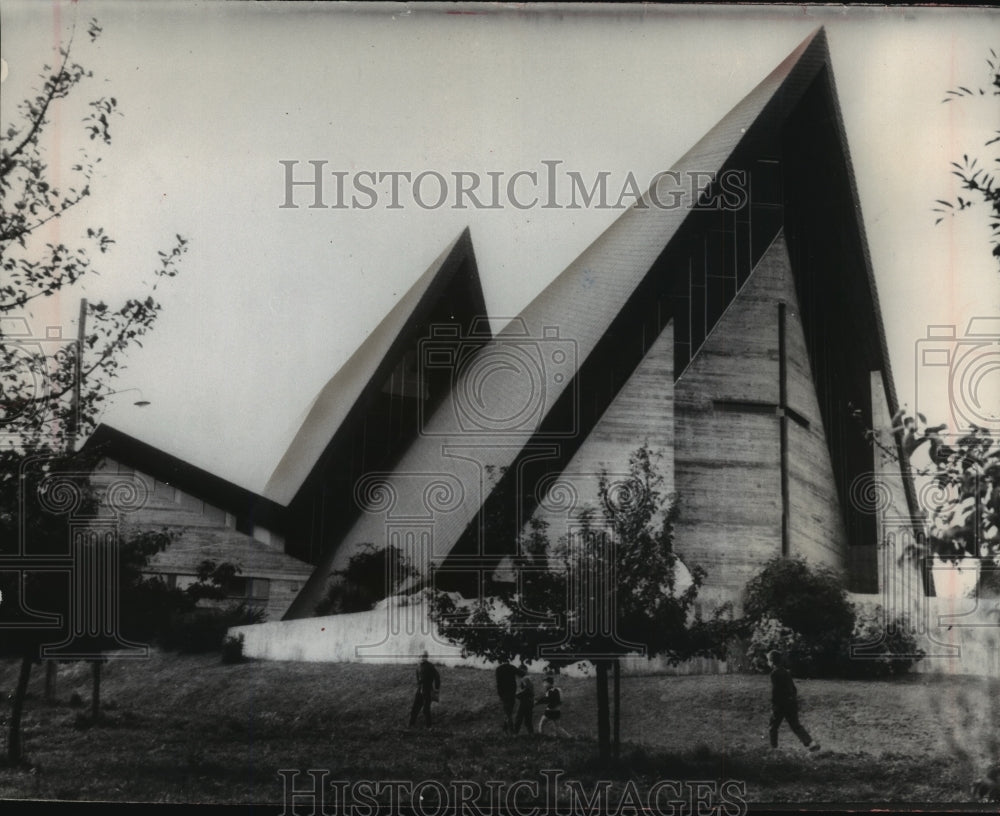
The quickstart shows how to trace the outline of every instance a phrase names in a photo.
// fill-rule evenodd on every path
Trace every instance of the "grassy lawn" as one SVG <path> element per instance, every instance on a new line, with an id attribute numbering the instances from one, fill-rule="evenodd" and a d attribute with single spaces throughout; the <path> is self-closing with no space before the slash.
<path id="1" fill-rule="evenodd" d="M 278 803 L 283 795 L 278 769 L 329 769 L 330 779 L 487 780 L 538 779 L 540 769 L 563 769 L 566 778 L 592 785 L 596 779 L 611 779 L 617 791 L 631 778 L 643 791 L 658 780 L 741 780 L 750 802 L 967 802 L 971 769 L 952 757 L 932 702 L 967 696 L 987 711 L 982 680 L 965 677 L 916 676 L 893 682 L 797 681 L 803 702 L 801 719 L 824 749 L 809 755 L 784 725 L 779 750 L 771 752 L 764 737 L 769 711 L 769 682 L 766 676 L 625 677 L 622 686 L 622 763 L 618 771 L 598 770 L 592 760 L 596 751 L 595 680 L 584 678 L 562 678 L 564 720 L 571 740 L 514 738 L 503 735 L 492 673 L 463 668 L 442 670 L 442 697 L 433 730 L 406 728 L 412 693 L 413 666 L 260 662 L 224 665 L 217 656 L 180 656 L 156 653 L 148 661 L 107 663 L 102 686 L 105 722 L 88 724 L 90 667 L 79 663 L 60 667 L 57 704 L 47 705 L 42 696 L 44 671 L 36 666 L 24 720 L 25 746 L 32 768 L 0 768 L 0 798 L 172 802 Z M 13 690 L 17 664 L 0 664 L 0 689 Z M 83 709 L 68 704 L 74 691 L 85 700 Z"/>

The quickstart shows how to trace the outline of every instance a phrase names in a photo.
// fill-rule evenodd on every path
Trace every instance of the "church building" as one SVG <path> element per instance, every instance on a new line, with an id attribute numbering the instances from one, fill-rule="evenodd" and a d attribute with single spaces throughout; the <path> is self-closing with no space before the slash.
<path id="1" fill-rule="evenodd" d="M 318 566 L 285 617 L 310 617 L 325 593 L 329 577 L 365 545 L 397 546 L 421 574 L 414 583 L 474 591 L 516 553 L 518 534 L 535 514 L 545 518 L 558 537 L 582 507 L 596 501 L 596 473 L 625 472 L 630 452 L 643 443 L 664 453 L 659 467 L 681 507 L 674 544 L 684 563 L 702 565 L 709 573 L 701 597 L 710 604 L 736 600 L 747 580 L 773 555 L 797 556 L 841 570 L 857 593 L 878 592 L 877 514 L 851 497 L 875 467 L 864 429 L 874 426 L 874 412 L 895 412 L 896 402 L 879 307 L 825 36 L 821 29 L 809 37 L 494 337 L 489 332 L 469 234 L 465 232 L 422 277 L 319 396 L 264 493 L 287 508 L 288 550 Z M 690 178 L 737 180 L 727 191 L 715 182 L 691 196 Z"/>
<path id="2" fill-rule="evenodd" d="M 404 591 L 434 586 L 473 595 L 504 575 L 531 518 L 545 519 L 553 539 L 570 532 L 580 510 L 597 502 L 597 473 L 626 474 L 631 451 L 644 444 L 661 453 L 659 471 L 680 505 L 673 546 L 684 564 L 708 571 L 699 599 L 706 610 L 728 601 L 738 606 L 745 583 L 773 556 L 797 556 L 841 571 L 853 593 L 879 594 L 891 579 L 879 546 L 882 520 L 865 495 L 874 478 L 893 483 L 902 528 L 918 517 L 912 486 L 877 461 L 863 430 L 884 425 L 898 408 L 877 296 L 825 35 L 820 28 L 803 42 L 515 317 L 494 333 L 485 304 L 471 235 L 467 229 L 429 267 L 316 397 L 261 496 L 222 486 L 213 502 L 246 535 L 284 553 L 304 574 L 284 603 L 283 624 L 313 618 L 327 591 L 331 575 L 366 547 L 398 547 L 416 571 Z M 174 467 L 196 487 L 216 484 Z"/>

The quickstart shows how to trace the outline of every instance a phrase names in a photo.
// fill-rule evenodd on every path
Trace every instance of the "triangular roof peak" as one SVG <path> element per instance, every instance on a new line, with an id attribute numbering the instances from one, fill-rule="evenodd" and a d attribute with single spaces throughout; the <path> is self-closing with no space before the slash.
<path id="1" fill-rule="evenodd" d="M 641 352 L 616 342 L 637 328 L 641 333 L 652 319 L 650 338 L 663 328 L 677 302 L 665 289 L 677 275 L 674 263 L 664 261 L 688 228 L 687 219 L 702 215 L 701 202 L 692 200 L 687 179 L 692 174 L 718 174 L 735 162 L 751 160 L 780 140 L 783 128 L 830 61 L 824 30 L 818 27 L 679 160 L 638 203 L 624 213 L 520 312 L 520 316 L 481 349 L 480 359 L 508 357 L 511 346 L 523 347 L 525 335 L 560 353 L 560 364 L 541 366 L 538 377 L 482 377 L 476 365 L 456 374 L 451 394 L 426 421 L 420 434 L 384 476 L 390 491 L 406 492 L 405 474 L 458 472 L 459 464 L 448 452 L 450 444 L 472 443 L 478 432 L 462 422 L 461 396 L 474 393 L 484 413 L 504 417 L 529 417 L 531 421 L 513 429 L 497 429 L 494 423 L 479 428 L 481 467 L 510 473 L 529 444 L 555 439 L 567 457 L 599 414 L 584 418 L 574 395 L 591 387 L 598 390 L 587 398 L 589 412 L 600 411 L 593 398 L 607 399 L 607 376 L 600 377 L 600 366 L 613 358 L 621 376 L 641 359 Z M 384 521 L 378 514 L 365 513 L 338 539 L 339 545 L 325 555 L 316 572 L 288 613 L 288 617 L 308 616 L 332 569 L 345 564 L 356 544 L 384 539 Z M 478 501 L 457 509 L 435 523 L 435 552 L 448 554 L 467 535 L 485 502 L 502 492 L 500 483 Z M 666 311 L 651 317 L 641 310 L 663 298 Z M 761 252 L 774 236 L 761 236 Z M 678 206 L 661 206 L 663 201 L 681 201 Z"/>
<path id="2" fill-rule="evenodd" d="M 355 416 L 362 419 L 368 405 L 406 354 L 415 347 L 417 330 L 435 315 L 435 308 L 442 300 L 459 295 L 470 313 L 455 319 L 467 321 L 473 317 L 485 314 L 485 306 L 470 232 L 467 226 L 439 255 L 405 293 L 338 371 L 332 376 L 312 401 L 297 432 L 264 489 L 264 496 L 285 506 L 291 503 L 340 434 L 350 435 L 356 431 L 349 420 Z"/>

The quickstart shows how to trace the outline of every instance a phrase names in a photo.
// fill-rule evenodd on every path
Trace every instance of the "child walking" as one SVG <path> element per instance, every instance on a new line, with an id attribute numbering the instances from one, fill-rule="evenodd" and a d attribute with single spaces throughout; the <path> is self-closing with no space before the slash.
<path id="1" fill-rule="evenodd" d="M 809 734 L 799 721 L 798 712 L 797 692 L 793 679 L 785 666 L 782 653 L 776 650 L 768 653 L 767 657 L 768 663 L 772 670 L 770 675 L 772 690 L 772 712 L 769 725 L 769 737 L 772 748 L 778 748 L 778 730 L 782 720 L 786 720 L 794 733 L 811 752 L 821 749 L 819 743 L 813 741 Z"/>
<path id="2" fill-rule="evenodd" d="M 538 728 L 539 735 L 544 735 L 546 725 L 551 724 L 555 733 L 569 739 L 569 735 L 558 722 L 561 717 L 561 690 L 555 686 L 554 676 L 550 675 L 544 679 L 544 695 L 538 699 L 537 703 L 545 703 L 546 707 L 539 721 Z"/>

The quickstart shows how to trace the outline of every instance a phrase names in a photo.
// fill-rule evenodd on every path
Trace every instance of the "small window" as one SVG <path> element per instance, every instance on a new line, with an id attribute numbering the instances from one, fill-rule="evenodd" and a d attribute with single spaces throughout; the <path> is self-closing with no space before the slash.
<path id="1" fill-rule="evenodd" d="M 270 595 L 270 580 L 265 578 L 258 578 L 239 576 L 235 576 L 227 583 L 226 588 L 227 599 L 234 601 L 241 601 L 251 605 L 266 605 Z"/>

